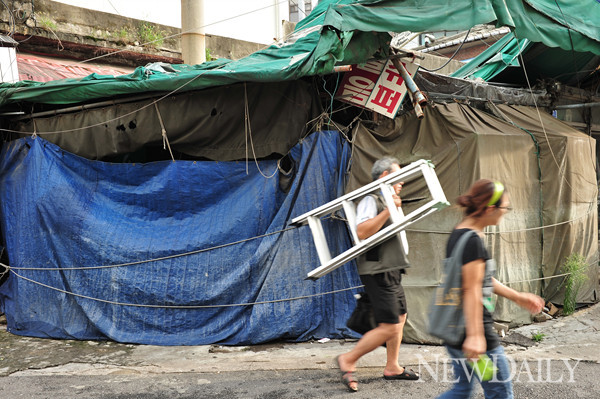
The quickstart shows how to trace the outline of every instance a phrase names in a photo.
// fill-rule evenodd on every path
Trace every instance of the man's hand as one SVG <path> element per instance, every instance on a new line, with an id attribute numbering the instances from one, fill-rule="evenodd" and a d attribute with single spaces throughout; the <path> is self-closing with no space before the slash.
<path id="1" fill-rule="evenodd" d="M 404 182 L 398 182 L 397 184 L 393 185 L 394 190 L 397 195 L 399 195 L 402 188 L 404 184 Z"/>
<path id="2" fill-rule="evenodd" d="M 397 207 L 401 207 L 402 203 L 402 201 L 400 197 L 396 194 L 393 194 L 392 197 L 396 206 Z"/>

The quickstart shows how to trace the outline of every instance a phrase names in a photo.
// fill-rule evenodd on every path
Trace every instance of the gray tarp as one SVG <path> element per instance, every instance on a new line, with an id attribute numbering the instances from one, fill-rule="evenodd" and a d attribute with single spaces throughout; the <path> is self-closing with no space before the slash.
<path id="1" fill-rule="evenodd" d="M 35 129 L 31 120 L 18 123 L 11 127 L 15 130 L 26 132 L 59 132 L 55 133 L 38 133 L 47 140 L 68 151 L 89 159 L 104 159 L 108 157 L 133 153 L 145 147 L 163 147 L 161 119 L 170 145 L 173 150 L 195 158 L 199 157 L 221 161 L 237 160 L 249 157 L 263 158 L 275 154 L 285 155 L 299 140 L 311 132 L 311 124 L 322 112 L 317 90 L 312 84 L 300 80 L 287 82 L 265 83 L 244 83 L 169 96 L 155 105 L 153 99 L 141 100 L 66 114 L 53 115 L 35 119 Z"/>
<path id="2" fill-rule="evenodd" d="M 370 181 L 369 171 L 373 162 L 383 154 L 390 154 L 407 163 L 420 159 L 430 159 L 436 166 L 435 171 L 450 203 L 478 178 L 489 178 L 504 182 L 510 195 L 513 209 L 498 226 L 489 227 L 486 231 L 486 244 L 498 263 L 498 279 L 516 289 L 540 294 L 548 301 L 562 303 L 563 293 L 560 287 L 564 277 L 544 279 L 558 274 L 566 256 L 575 253 L 583 255 L 590 266 L 589 277 L 578 297 L 579 302 L 598 301 L 598 241 L 595 168 L 595 140 L 557 120 L 530 107 L 491 106 L 503 120 L 465 104 L 439 104 L 425 108 L 425 118 L 418 120 L 411 113 L 381 124 L 374 129 L 359 124 L 355 130 L 354 152 L 347 192 Z M 449 232 L 462 216 L 458 208 L 450 207 L 429 216 L 408 229 L 409 257 L 413 266 L 404 281 L 410 310 L 404 338 L 411 343 L 431 340 L 426 331 L 426 313 L 433 289 L 441 280 L 441 262 Z M 495 319 L 518 324 L 531 322 L 529 314 L 508 301 L 498 300 Z M 406 212 L 423 198 L 426 189 L 423 179 L 406 182 L 402 192 Z"/>

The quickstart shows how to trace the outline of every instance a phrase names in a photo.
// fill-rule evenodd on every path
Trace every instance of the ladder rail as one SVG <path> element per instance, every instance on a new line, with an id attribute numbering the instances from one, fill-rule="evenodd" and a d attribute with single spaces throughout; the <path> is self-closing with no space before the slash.
<path id="1" fill-rule="evenodd" d="M 421 173 L 423 169 L 422 167 L 423 163 L 426 169 L 429 162 L 424 160 L 420 160 L 412 163 L 398 171 L 390 174 L 381 179 L 379 179 L 364 186 L 327 203 L 321 206 L 292 219 L 291 225 L 306 225 L 308 217 L 313 216 L 320 217 L 340 209 L 343 207 L 343 201 L 348 201 L 355 200 L 371 192 L 375 191 L 383 184 L 387 184 L 392 185 L 397 183 L 410 176 Z"/>
<path id="2" fill-rule="evenodd" d="M 334 270 L 384 241 L 388 239 L 393 239 L 394 234 L 399 240 L 408 255 L 408 243 L 405 229 L 428 215 L 449 205 L 442 188 L 433 169 L 433 165 L 430 161 L 418 160 L 397 171 L 314 209 L 293 219 L 290 224 L 297 225 L 309 225 L 321 265 L 307 274 L 307 279 L 315 280 Z M 390 213 L 391 224 L 364 240 L 359 239 L 356 230 L 357 224 L 355 200 L 375 191 L 381 191 L 385 203 Z M 396 207 L 393 197 L 395 193 L 393 185 L 417 174 L 423 175 L 431 199 L 422 205 L 405 215 L 402 208 Z M 354 246 L 333 258 L 328 247 L 325 233 L 320 218 L 325 215 L 332 213 L 343 208 Z"/>
<path id="3" fill-rule="evenodd" d="M 434 208 L 430 208 L 422 212 L 424 213 L 414 220 L 407 220 L 403 223 L 389 226 L 370 237 L 364 240 L 359 244 L 340 254 L 329 261 L 314 269 L 308 273 L 306 279 L 315 280 L 323 276 L 340 267 L 355 258 L 366 252 L 373 247 L 383 241 L 390 239 L 410 225 L 415 223 L 424 217 L 438 210 Z"/>

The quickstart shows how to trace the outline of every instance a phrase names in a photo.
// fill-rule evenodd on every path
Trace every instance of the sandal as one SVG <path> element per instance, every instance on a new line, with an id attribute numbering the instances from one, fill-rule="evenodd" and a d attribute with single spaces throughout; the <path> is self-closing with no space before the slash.
<path id="1" fill-rule="evenodd" d="M 402 373 L 394 375 L 383 375 L 383 378 L 387 380 L 417 380 L 420 378 L 419 375 L 412 370 L 405 368 L 404 367 L 404 371 Z"/>
<path id="2" fill-rule="evenodd" d="M 358 382 L 357 378 L 354 376 L 354 372 L 350 371 L 346 372 L 341 372 L 343 373 L 341 378 L 343 383 L 344 383 L 350 392 L 357 392 L 358 390 L 357 386 L 353 386 L 350 384 L 355 383 L 357 384 Z"/>
<path id="3" fill-rule="evenodd" d="M 354 383 L 357 385 L 358 381 L 354 374 L 354 371 L 343 371 L 340 366 L 339 363 L 339 354 L 335 359 L 336 364 L 341 374 L 341 379 L 344 384 L 348 389 L 351 392 L 357 392 L 358 390 L 357 386 L 353 386 L 350 384 Z"/>

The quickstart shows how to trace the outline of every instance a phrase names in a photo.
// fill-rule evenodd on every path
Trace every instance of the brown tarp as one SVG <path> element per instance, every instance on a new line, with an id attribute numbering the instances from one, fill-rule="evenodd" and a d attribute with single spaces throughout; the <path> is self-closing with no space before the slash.
<path id="1" fill-rule="evenodd" d="M 542 112 L 530 107 L 491 106 L 490 114 L 461 103 L 439 104 L 425 108 L 425 117 L 419 121 L 411 113 L 372 127 L 358 125 L 354 131 L 353 156 L 347 192 L 370 182 L 370 169 L 374 161 L 384 155 L 395 155 L 403 164 L 422 159 L 431 160 L 447 198 L 451 203 L 477 179 L 486 178 L 502 181 L 510 194 L 513 211 L 506 216 L 499 226 L 491 226 L 486 231 L 486 244 L 498 263 L 497 279 L 516 289 L 540 294 L 548 301 L 562 304 L 564 277 L 551 277 L 560 274 L 565 257 L 574 253 L 582 254 L 588 262 L 588 280 L 579 292 L 578 303 L 598 302 L 598 260 L 597 193 L 595 163 L 595 140 Z M 410 226 L 407 232 L 410 249 L 409 257 L 413 266 L 404 280 L 409 310 L 405 338 L 408 342 L 436 342 L 426 332 L 427 311 L 433 290 L 441 281 L 441 263 L 449 233 L 462 217 L 460 210 L 453 206 L 437 212 Z M 510 302 L 499 298 L 494 316 L 496 320 L 518 324 L 531 323 L 531 315 Z M 423 178 L 405 182 L 402 193 L 406 212 L 423 202 L 426 190 Z"/>
<path id="2" fill-rule="evenodd" d="M 101 108 L 73 110 L 75 112 L 35 118 L 35 127 L 31 120 L 20 122 L 10 128 L 15 130 L 25 132 L 29 135 L 34 132 L 65 150 L 89 159 L 108 160 L 112 157 L 133 153 L 151 147 L 165 148 L 165 157 L 169 156 L 168 148 L 163 140 L 161 118 L 171 150 L 191 157 L 222 161 L 269 157 L 273 154 L 284 155 L 303 137 L 309 133 L 322 111 L 317 91 L 312 84 L 300 80 L 287 82 L 267 83 L 244 83 L 204 90 L 171 95 L 157 102 L 158 113 L 152 99 L 105 106 Z"/>

